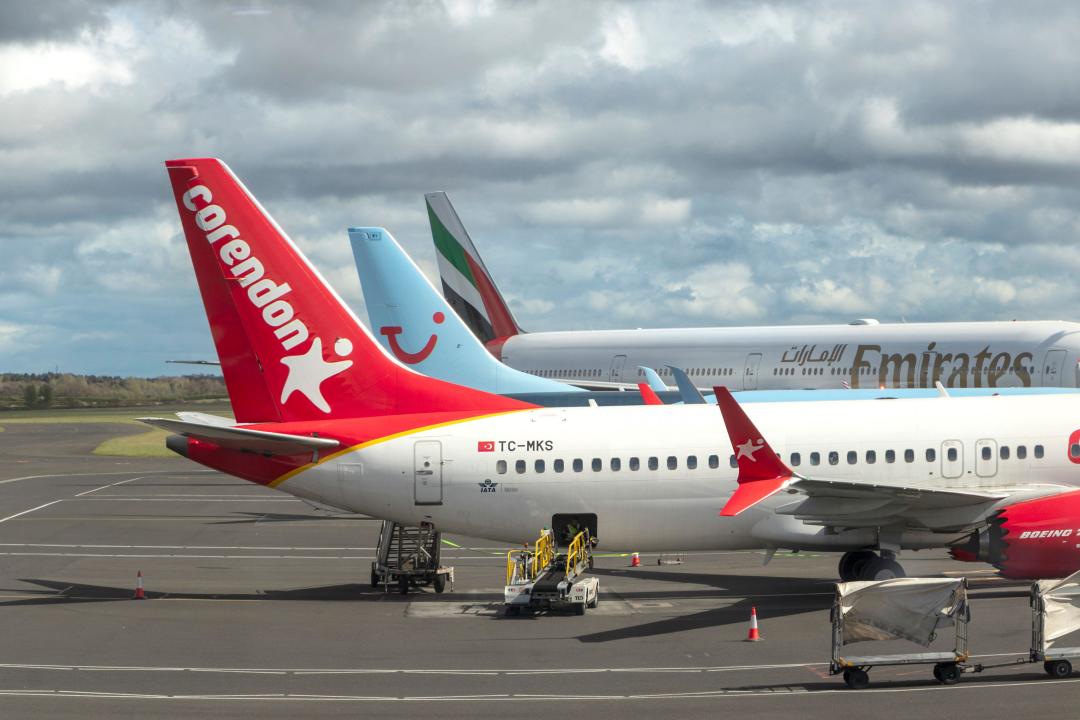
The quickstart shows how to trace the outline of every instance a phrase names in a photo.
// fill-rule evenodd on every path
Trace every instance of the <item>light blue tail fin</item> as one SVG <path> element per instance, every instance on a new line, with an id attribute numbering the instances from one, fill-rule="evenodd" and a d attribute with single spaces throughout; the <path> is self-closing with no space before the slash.
<path id="1" fill-rule="evenodd" d="M 348 232 L 361 282 L 372 333 L 399 360 L 425 375 L 493 393 L 575 392 L 580 390 L 556 381 L 520 372 L 501 363 L 479 341 L 390 234 L 384 228 L 350 228 Z"/>

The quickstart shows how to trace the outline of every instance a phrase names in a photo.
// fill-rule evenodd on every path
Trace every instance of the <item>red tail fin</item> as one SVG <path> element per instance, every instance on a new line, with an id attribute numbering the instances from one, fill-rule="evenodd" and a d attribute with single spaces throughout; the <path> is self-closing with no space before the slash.
<path id="1" fill-rule="evenodd" d="M 645 405 L 663 405 L 662 401 L 649 385 L 642 383 L 638 383 L 638 387 Z"/>
<path id="2" fill-rule="evenodd" d="M 185 159 L 166 162 L 190 252 L 235 414 L 240 422 L 292 421 L 402 413 L 472 410 L 490 412 L 531 407 L 520 402 L 425 377 L 409 370 L 387 355 L 315 269 L 224 163 L 215 159 Z"/>
<path id="3" fill-rule="evenodd" d="M 738 488 L 720 512 L 720 516 L 734 516 L 781 490 L 793 473 L 780 459 L 730 393 L 726 387 L 714 387 L 714 393 L 722 414 L 739 469 Z"/>

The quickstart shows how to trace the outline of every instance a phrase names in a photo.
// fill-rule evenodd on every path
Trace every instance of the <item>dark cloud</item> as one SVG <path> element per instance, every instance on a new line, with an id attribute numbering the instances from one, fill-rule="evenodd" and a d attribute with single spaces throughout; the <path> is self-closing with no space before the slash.
<path id="1" fill-rule="evenodd" d="M 64 2 L 5 5 L 0 12 L 0 44 L 0 85 L 0 370 L 29 370 L 56 365 L 97 372 L 168 373 L 161 359 L 210 353 L 203 316 L 161 163 L 165 158 L 210 155 L 224 158 L 356 308 L 363 309 L 343 229 L 356 224 L 386 225 L 426 269 L 435 266 L 421 193 L 446 189 L 529 329 L 836 321 L 865 316 L 910 320 L 1077 317 L 1080 304 L 1071 249 L 1080 237 L 1080 9 L 1069 3 L 683 3 L 444 3 L 132 2 L 112 4 Z"/>
<path id="2" fill-rule="evenodd" d="M 0 42 L 31 42 L 41 40 L 62 40 L 82 30 L 99 30 L 106 26 L 109 7 L 115 3 L 104 0 L 92 2 L 82 0 L 35 0 L 31 2 L 6 2 L 0 5 Z"/>

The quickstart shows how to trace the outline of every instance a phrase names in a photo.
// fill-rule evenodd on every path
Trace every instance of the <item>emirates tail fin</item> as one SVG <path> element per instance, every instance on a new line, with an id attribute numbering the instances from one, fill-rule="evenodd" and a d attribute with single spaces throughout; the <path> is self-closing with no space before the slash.
<path id="1" fill-rule="evenodd" d="M 521 333 L 520 329 L 445 192 L 426 193 L 425 197 L 445 298 L 476 335 L 485 344 Z"/>

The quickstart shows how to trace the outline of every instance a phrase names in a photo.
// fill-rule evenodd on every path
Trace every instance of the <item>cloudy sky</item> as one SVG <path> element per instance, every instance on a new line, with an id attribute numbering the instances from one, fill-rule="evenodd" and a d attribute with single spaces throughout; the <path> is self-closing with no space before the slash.
<path id="1" fill-rule="evenodd" d="M 173 157 L 215 155 L 226 161 L 360 313 L 366 317 L 344 227 L 383 224 L 430 274 L 435 264 L 421 193 L 446 189 L 523 325 L 530 330 L 789 323 L 851 320 L 1080 319 L 1080 7 L 1074 3 L 722 3 L 436 2 L 291 4 L 271 2 L 36 2 L 0 5 L 0 372 L 45 370 L 148 375 L 176 372 L 164 359 L 215 357 L 161 161 Z"/>

